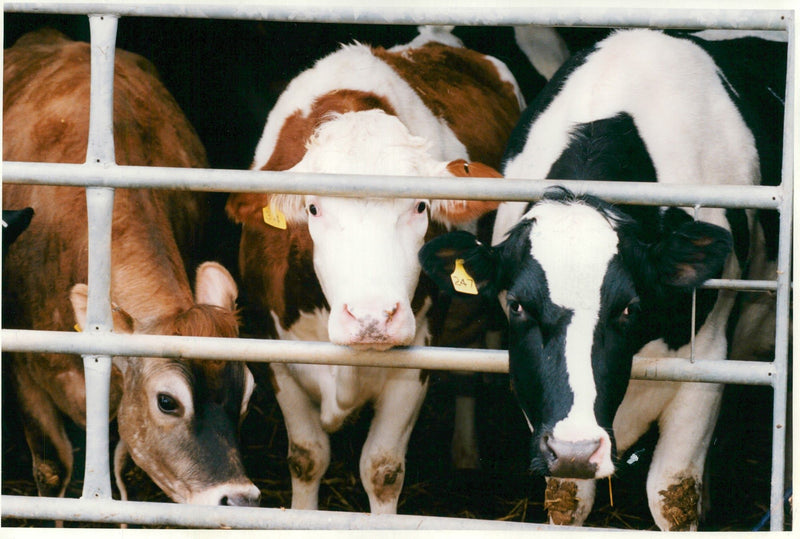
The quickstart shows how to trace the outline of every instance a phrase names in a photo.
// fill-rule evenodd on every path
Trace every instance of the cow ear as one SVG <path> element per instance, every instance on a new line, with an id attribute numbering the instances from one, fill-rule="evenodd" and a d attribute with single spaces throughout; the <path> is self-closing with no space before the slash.
<path id="1" fill-rule="evenodd" d="M 671 286 L 688 289 L 699 287 L 706 280 L 719 276 L 732 249 L 732 236 L 726 229 L 706 222 L 690 221 L 681 225 L 663 239 L 653 250 L 653 259 L 659 269 L 662 282 Z"/>
<path id="2" fill-rule="evenodd" d="M 435 238 L 424 245 L 419 253 L 419 259 L 423 270 L 441 290 L 454 298 L 462 294 L 479 294 L 492 298 L 496 297 L 498 291 L 497 278 L 497 255 L 494 249 L 483 244 L 473 235 L 464 231 L 455 231 Z M 460 279 L 468 281 L 465 288 L 457 288 L 456 281 Z"/>
<path id="3" fill-rule="evenodd" d="M 269 195 L 265 193 L 232 193 L 228 198 L 226 205 L 226 211 L 229 217 L 237 223 L 246 224 L 252 226 L 259 226 L 263 225 L 263 208 L 269 204 Z"/>
<path id="4" fill-rule="evenodd" d="M 76 329 L 83 331 L 87 324 L 88 298 L 88 286 L 82 282 L 73 286 L 70 292 L 70 301 L 72 305 L 76 323 Z M 118 306 L 113 305 L 112 312 L 113 323 L 115 332 L 129 334 L 134 332 L 134 320 L 128 313 Z"/>
<path id="5" fill-rule="evenodd" d="M 205 262 L 198 267 L 196 274 L 195 287 L 195 301 L 199 304 L 212 305 L 224 308 L 230 310 L 236 310 L 236 301 L 238 294 L 238 289 L 233 278 L 227 270 L 220 264 L 216 262 Z"/>
<path id="6" fill-rule="evenodd" d="M 479 162 L 468 162 L 462 159 L 452 161 L 447 165 L 447 169 L 453 176 L 460 177 L 493 178 L 502 178 L 503 176 L 496 170 L 489 166 Z"/>
<path id="7" fill-rule="evenodd" d="M 696 221 L 686 221 L 667 233 L 659 242 L 646 246 L 643 251 L 644 259 L 640 262 L 646 266 L 640 269 L 640 278 L 651 284 L 656 283 L 685 290 L 695 289 L 707 280 L 720 275 L 727 259 L 732 250 L 732 238 L 730 232 L 723 228 L 706 222 Z M 638 257 L 630 255 L 632 241 L 621 241 L 623 254 L 628 254 L 627 258 L 633 259 Z"/>
<path id="8" fill-rule="evenodd" d="M 434 200 L 432 204 L 432 218 L 446 225 L 454 225 L 472 221 L 491 211 L 497 209 L 500 201 L 454 200 Z M 462 159 L 448 162 L 446 168 L 449 173 L 456 177 L 495 178 L 502 178 L 502 175 L 491 167 L 482 163 L 476 162 L 469 163 Z"/>

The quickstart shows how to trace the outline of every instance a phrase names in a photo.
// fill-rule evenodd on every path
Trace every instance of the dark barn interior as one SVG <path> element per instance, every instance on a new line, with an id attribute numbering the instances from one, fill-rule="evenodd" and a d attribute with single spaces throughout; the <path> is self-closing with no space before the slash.
<path id="1" fill-rule="evenodd" d="M 116 46 L 142 55 L 152 61 L 205 144 L 212 168 L 248 169 L 268 111 L 290 79 L 342 43 L 357 41 L 386 46 L 409 41 L 417 32 L 410 26 L 350 25 L 121 17 Z M 478 378 L 477 426 L 480 441 L 481 469 L 468 472 L 452 470 L 450 457 L 454 396 L 460 381 L 448 373 L 436 372 L 409 445 L 406 477 L 399 508 L 400 513 L 533 522 L 545 522 L 544 479 L 527 474 L 528 428 L 514 401 L 505 375 L 483 375 Z M 769 509 L 772 391 L 764 387 L 731 385 L 726 388 L 723 407 L 709 453 L 705 485 L 710 503 L 700 527 L 704 530 L 754 530 Z M 287 441 L 280 410 L 269 386 L 258 386 L 242 431 L 242 446 L 249 475 L 261 490 L 263 507 L 288 507 L 292 498 L 286 461 Z M 644 483 L 654 437 L 649 434 L 621 458 L 615 478 L 598 484 L 597 499 L 586 526 L 647 530 L 655 529 L 647 505 Z M 366 409 L 332 439 L 332 462 L 320 491 L 320 509 L 367 512 L 369 505 L 358 476 L 358 457 L 372 413 Z M 2 494 L 35 496 L 30 456 L 21 433 L 19 417 L 4 376 L 2 418 Z M 529 101 L 542 83 L 515 45 L 510 28 L 463 28 L 454 31 L 469 47 L 493 55 L 518 68 L 515 73 Z M 74 39 L 90 40 L 86 16 L 51 16 L 5 13 L 3 47 L 9 47 L 25 32 L 45 26 L 55 27 Z M 216 217 L 204 249 L 204 259 L 217 259 L 236 275 L 238 228 L 224 217 L 224 195 L 214 197 Z M 573 52 L 607 35 L 608 29 L 566 28 L 560 32 Z M 132 499 L 169 501 L 142 473 L 134 469 L 127 472 L 134 485 Z M 76 469 L 67 496 L 80 497 L 83 469 L 83 432 L 76 428 L 71 432 L 76 449 Z M 3 519 L 2 526 L 51 526 L 52 522 Z M 253 322 L 245 317 L 244 335 L 252 334 Z M 787 530 L 792 519 L 787 511 Z"/>

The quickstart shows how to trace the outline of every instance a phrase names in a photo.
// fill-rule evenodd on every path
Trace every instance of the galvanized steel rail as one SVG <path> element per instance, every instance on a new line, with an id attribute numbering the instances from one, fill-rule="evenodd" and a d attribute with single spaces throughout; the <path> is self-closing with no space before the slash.
<path id="1" fill-rule="evenodd" d="M 452 4 L 421 1 L 386 3 L 367 0 L 306 0 L 295 3 L 277 0 L 264 0 L 257 3 L 165 2 L 161 3 L 111 2 L 82 2 L 61 4 L 48 2 L 5 2 L 4 11 L 75 14 L 106 13 L 121 16 L 144 16 L 268 20 L 299 22 L 386 24 L 516 25 L 642 27 L 696 29 L 710 28 L 777 30 L 785 30 L 788 23 L 784 17 L 790 12 L 780 10 L 704 9 L 670 9 L 635 6 L 627 8 L 619 7 L 613 9 L 588 5 L 577 7 L 535 6 L 533 2 L 526 3 L 501 0 L 493 2 L 490 7 L 485 3 L 462 1 L 455 10 Z"/>
<path id="2" fill-rule="evenodd" d="M 25 330 L 2 330 L 3 346 L 4 351 L 27 352 L 64 353 L 85 355 L 189 358 L 205 360 L 243 360 L 251 362 L 296 363 L 333 365 L 341 365 L 502 373 L 508 373 L 508 352 L 503 350 L 464 349 L 439 347 L 416 347 L 400 348 L 384 351 L 359 351 L 329 343 L 239 338 L 240 339 L 185 337 L 150 335 L 97 334 Z M 772 362 L 712 360 L 677 358 L 657 358 L 635 357 L 631 377 L 636 379 L 715 382 L 760 385 L 772 385 L 775 373 Z"/>
<path id="3" fill-rule="evenodd" d="M 359 197 L 369 192 L 369 196 L 446 199 L 470 199 L 508 201 L 525 201 L 538 198 L 550 187 L 567 185 L 576 195 L 590 194 L 614 203 L 627 202 L 637 204 L 742 208 L 777 209 L 783 204 L 784 192 L 780 187 L 715 185 L 711 186 L 683 185 L 637 182 L 554 180 L 460 178 L 456 181 L 443 177 L 399 177 L 375 175 L 353 175 L 265 171 L 154 167 L 86 164 L 3 162 L 3 180 L 12 183 L 127 188 L 187 189 L 214 192 L 256 191 L 295 194 L 315 193 L 328 196 Z"/>
<path id="4" fill-rule="evenodd" d="M 553 530 L 552 525 L 445 517 L 406 515 L 378 515 L 356 512 L 298 510 L 289 510 L 278 508 L 253 508 L 247 507 L 174 505 L 166 503 L 107 500 L 100 501 L 53 498 L 37 498 L 33 504 L 30 497 L 18 496 L 2 496 L 3 516 L 11 518 L 76 520 L 109 524 L 130 524 L 139 525 L 237 529 L 282 530 L 480 530 L 496 532 L 524 532 Z M 597 528 L 563 527 L 558 530 L 587 531 L 609 531 Z"/>
<path id="5" fill-rule="evenodd" d="M 2 496 L 2 516 L 148 524 L 281 528 L 484 529 L 483 521 L 402 516 L 378 517 L 355 514 L 331 518 L 332 513 L 233 508 L 194 508 L 176 505 L 111 501 L 108 463 L 107 394 L 112 354 L 307 362 L 310 349 L 320 362 L 362 364 L 508 372 L 507 352 L 419 347 L 378 353 L 355 352 L 328 344 L 254 340 L 194 339 L 177 337 L 112 335 L 108 302 L 110 247 L 110 221 L 114 187 L 180 188 L 213 191 L 317 192 L 342 196 L 364 195 L 507 200 L 526 200 L 540 196 L 549 185 L 566 182 L 480 179 L 452 182 L 438 178 L 403 178 L 401 182 L 380 182 L 380 178 L 245 171 L 122 167 L 114 164 L 110 98 L 113 78 L 113 51 L 118 16 L 157 16 L 344 23 L 502 25 L 523 24 L 589 26 L 786 30 L 789 44 L 784 133 L 783 180 L 781 187 L 713 187 L 618 184 L 611 182 L 568 182 L 574 192 L 594 194 L 610 201 L 661 205 L 735 207 L 777 209 L 781 214 L 778 274 L 776 281 L 714 281 L 712 287 L 776 291 L 777 302 L 776 358 L 770 363 L 742 362 L 635 359 L 634 375 L 641 378 L 772 385 L 774 390 L 771 530 L 783 530 L 783 478 L 788 339 L 793 174 L 795 23 L 793 11 L 769 10 L 693 10 L 665 9 L 545 8 L 497 3 L 491 7 L 418 5 L 397 7 L 355 2 L 305 3 L 298 7 L 266 1 L 258 5 L 175 3 L 152 4 L 5 2 L 6 12 L 91 14 L 92 39 L 92 94 L 89 148 L 86 165 L 3 163 L 3 181 L 86 186 L 90 233 L 89 322 L 86 334 L 2 330 L 3 350 L 63 351 L 83 354 L 87 375 L 87 464 L 82 500 L 60 500 Z M 506 528 L 505 523 L 486 523 L 493 528 Z M 548 528 L 527 524 L 524 529 Z"/>

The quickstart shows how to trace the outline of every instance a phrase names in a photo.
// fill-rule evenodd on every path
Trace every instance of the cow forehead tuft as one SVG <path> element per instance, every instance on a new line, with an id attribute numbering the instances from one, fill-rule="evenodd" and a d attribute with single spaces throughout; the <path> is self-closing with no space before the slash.
<path id="1" fill-rule="evenodd" d="M 546 248 L 552 242 L 559 244 L 565 260 L 574 260 L 579 261 L 585 257 L 572 249 L 581 247 L 588 248 L 590 252 L 616 251 L 618 238 L 613 226 L 605 216 L 593 207 L 580 203 L 565 203 L 547 201 L 543 201 L 532 208 L 524 217 L 533 221 L 534 225 L 530 229 L 531 242 Z"/>
<path id="2" fill-rule="evenodd" d="M 381 110 L 373 110 L 332 114 L 318 127 L 307 143 L 305 157 L 291 170 L 303 172 L 323 171 L 327 173 L 410 175 L 426 175 L 427 169 L 432 167 L 435 162 L 430 153 L 431 145 L 426 139 L 413 135 L 400 119 Z"/>
<path id="3" fill-rule="evenodd" d="M 598 210 L 586 204 L 545 201 L 534 206 L 525 216 L 534 222 L 530 230 L 531 255 L 541 266 L 546 276 L 551 299 L 556 304 L 573 309 L 589 309 L 595 311 L 599 308 L 600 292 L 609 261 L 618 253 L 618 236 L 609 220 Z"/>

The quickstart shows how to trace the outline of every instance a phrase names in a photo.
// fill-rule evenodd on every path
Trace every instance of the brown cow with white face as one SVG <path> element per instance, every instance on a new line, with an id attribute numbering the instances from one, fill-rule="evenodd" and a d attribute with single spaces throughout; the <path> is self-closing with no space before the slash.
<path id="1" fill-rule="evenodd" d="M 111 416 L 117 416 L 121 441 L 116 453 L 117 482 L 125 498 L 118 467 L 128 454 L 176 502 L 256 506 L 261 493 L 246 476 L 238 449 L 238 428 L 254 386 L 252 375 L 243 363 L 143 358 L 114 358 L 110 402 Z M 237 288 L 229 273 L 216 262 L 199 266 L 193 295 L 179 247 L 187 251 L 202 210 L 202 199 L 190 193 L 118 189 L 115 194 L 112 234 L 111 291 L 116 332 L 194 336 L 237 337 L 238 320 L 235 308 Z M 84 188 L 4 184 L 3 205 L 9 208 L 32 207 L 37 215 L 27 231 L 9 249 L 3 273 L 3 299 L 8 321 L 17 328 L 68 331 L 86 324 L 88 238 L 86 196 Z M 73 42 L 53 30 L 26 34 L 4 54 L 3 160 L 76 163 L 85 161 L 88 133 L 90 51 L 88 43 Z M 64 429 L 65 416 L 83 428 L 85 424 L 85 384 L 81 357 L 67 355 L 22 353 L 13 356 L 11 368 L 33 462 L 34 476 L 40 495 L 63 496 L 72 474 L 72 447 Z M 118 49 L 115 62 L 114 128 L 116 160 L 119 164 L 188 167 L 207 167 L 204 149 L 180 109 L 156 77 L 154 68 L 141 57 Z"/>
<path id="2" fill-rule="evenodd" d="M 255 156 L 253 169 L 305 172 L 405 176 L 480 177 L 494 176 L 507 139 L 520 112 L 521 100 L 515 80 L 503 63 L 462 47 L 415 39 L 414 44 L 389 50 L 358 44 L 344 46 L 292 80 L 271 111 Z M 467 223 L 497 206 L 491 202 L 412 199 L 350 198 L 245 193 L 230 196 L 227 207 L 230 217 L 243 224 L 239 267 L 249 297 L 275 327 L 275 336 L 284 339 L 328 341 L 358 349 L 385 350 L 397 346 L 429 344 L 439 330 L 430 320 L 436 295 L 429 282 L 421 282 L 417 253 L 426 238 L 451 226 Z M 288 430 L 293 508 L 316 509 L 319 484 L 331 458 L 328 433 L 335 432 L 354 411 L 371 402 L 376 412 L 361 456 L 360 473 L 373 513 L 395 513 L 405 472 L 406 447 L 427 388 L 427 378 L 418 370 L 389 369 L 340 366 L 271 364 L 273 382 Z"/>

